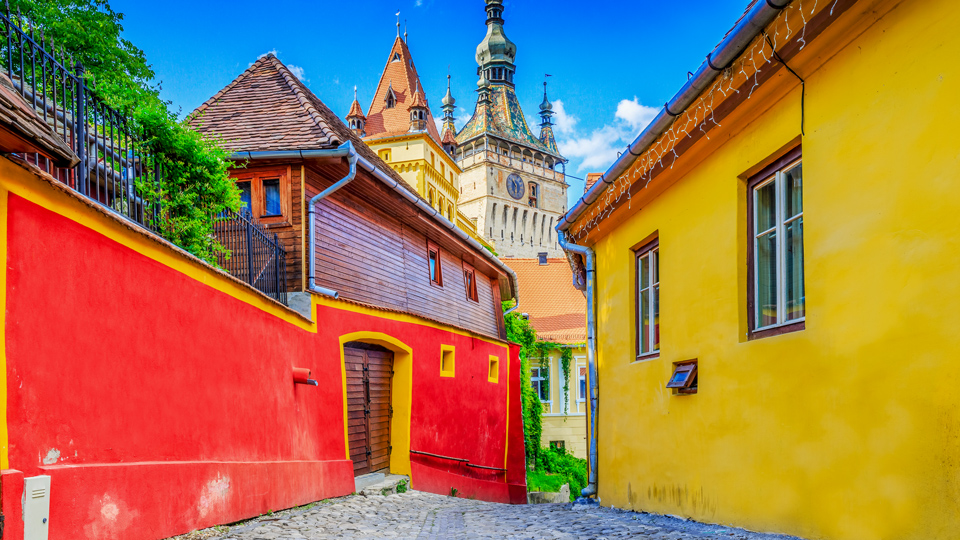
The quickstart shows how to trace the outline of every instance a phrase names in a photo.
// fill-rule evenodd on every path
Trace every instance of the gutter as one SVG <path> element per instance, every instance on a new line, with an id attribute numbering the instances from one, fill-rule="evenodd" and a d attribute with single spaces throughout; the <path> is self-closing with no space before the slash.
<path id="1" fill-rule="evenodd" d="M 728 67 L 781 11 L 790 4 L 792 0 L 782 0 L 782 5 L 770 0 L 759 0 L 755 6 L 749 11 L 707 57 L 698 69 L 673 98 L 667 102 L 662 110 L 608 170 L 580 199 L 562 218 L 556 228 L 559 232 L 565 231 L 598 199 L 605 189 L 627 170 L 636 158 L 648 150 L 672 125 L 675 117 L 683 113 L 701 93 L 705 91 L 716 79 L 721 72 Z"/>
<path id="2" fill-rule="evenodd" d="M 422 212 L 432 217 L 475 251 L 481 255 L 493 266 L 507 276 L 512 294 L 516 302 L 515 306 L 504 312 L 504 316 L 516 310 L 519 305 L 519 284 L 515 272 L 465 232 L 450 221 L 417 194 L 366 158 L 356 152 L 353 143 L 349 141 L 334 149 L 249 152 L 239 152 L 232 154 L 230 159 L 240 161 L 249 160 L 308 159 L 346 157 L 350 163 L 350 170 L 346 176 L 313 198 L 309 203 L 310 225 L 310 272 L 308 288 L 312 291 L 335 298 L 339 297 L 337 291 L 316 286 L 315 280 L 316 270 L 315 243 L 315 203 L 328 196 L 354 179 L 358 165 L 413 204 Z"/>
<path id="3" fill-rule="evenodd" d="M 597 414 L 599 405 L 596 336 L 596 305 L 595 301 L 596 281 L 596 263 L 594 250 L 589 247 L 577 245 L 567 241 L 565 233 L 558 231 L 558 241 L 561 247 L 566 251 L 582 255 L 585 261 L 586 273 L 587 319 L 587 356 L 589 389 L 588 408 L 589 414 L 588 437 L 588 460 L 589 464 L 588 485 L 580 491 L 583 498 L 588 498 L 597 495 Z"/>

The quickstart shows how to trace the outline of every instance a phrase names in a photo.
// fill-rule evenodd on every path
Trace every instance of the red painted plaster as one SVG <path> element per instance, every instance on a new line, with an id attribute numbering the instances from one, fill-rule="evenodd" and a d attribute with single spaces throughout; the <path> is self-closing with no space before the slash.
<path id="1" fill-rule="evenodd" d="M 2 512 L 4 520 L 3 540 L 23 540 L 24 536 L 23 506 L 24 476 L 22 472 L 14 469 L 0 471 L 0 493 Z"/>
<path id="2" fill-rule="evenodd" d="M 504 346 L 425 325 L 337 309 L 321 306 L 319 334 L 306 331 L 132 250 L 99 233 L 11 193 L 8 205 L 7 315 L 6 338 L 10 464 L 28 476 L 48 474 L 52 476 L 51 538 L 155 539 L 354 491 L 351 463 L 344 458 L 343 399 L 339 336 L 361 330 L 392 335 L 413 349 L 411 449 L 467 458 L 474 464 L 503 468 L 509 439 L 508 473 L 497 476 L 464 474 L 416 465 L 413 486 L 443 486 L 453 475 L 489 500 L 521 502 L 516 493 L 524 478 L 517 348 L 511 347 L 508 375 Z M 440 378 L 440 344 L 456 346 L 456 377 Z M 490 354 L 502 356 L 500 383 L 488 383 L 486 371 Z M 293 368 L 309 368 L 320 387 L 293 384 Z M 3 488 L 5 512 L 9 489 L 5 480 Z"/>

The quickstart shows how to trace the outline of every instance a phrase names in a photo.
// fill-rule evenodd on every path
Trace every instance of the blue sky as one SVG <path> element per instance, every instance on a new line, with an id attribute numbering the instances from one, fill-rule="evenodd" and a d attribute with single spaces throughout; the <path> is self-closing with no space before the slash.
<path id="1" fill-rule="evenodd" d="M 231 2 L 111 0 L 112 8 L 125 14 L 124 36 L 145 51 L 162 86 L 162 95 L 186 114 L 229 83 L 261 55 L 273 50 L 286 65 L 300 69 L 305 83 L 334 111 L 345 116 L 353 99 L 353 86 L 357 85 L 361 104 L 366 111 L 396 34 L 396 11 L 406 23 L 409 45 L 435 116 L 441 116 L 439 108 L 449 68 L 460 127 L 474 110 L 476 82 L 475 48 L 485 34 L 483 2 L 479 0 L 349 0 L 340 2 L 288 0 L 259 1 L 235 0 Z M 688 0 L 684 3 L 648 0 L 556 1 L 506 0 L 505 31 L 518 47 L 516 89 L 531 126 L 540 123 L 537 114 L 545 73 L 551 74 L 549 92 L 558 110 L 556 131 L 562 152 L 567 156 L 571 198 L 582 192 L 582 182 L 571 177 L 583 177 L 589 172 L 603 172 L 682 84 L 739 17 L 748 0 Z"/>

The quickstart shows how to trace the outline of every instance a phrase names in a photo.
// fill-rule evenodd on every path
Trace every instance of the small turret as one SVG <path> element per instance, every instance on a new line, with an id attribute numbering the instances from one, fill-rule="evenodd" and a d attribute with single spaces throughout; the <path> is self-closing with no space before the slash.
<path id="1" fill-rule="evenodd" d="M 410 132 L 421 132 L 426 130 L 427 122 L 427 106 L 425 97 L 423 97 L 418 84 L 417 85 L 412 102 L 409 108 L 410 114 Z"/>
<path id="2" fill-rule="evenodd" d="M 542 103 L 540 104 L 541 130 L 539 138 L 542 143 L 552 152 L 559 153 L 552 127 L 553 107 L 547 96 L 547 84 L 545 80 L 544 85 L 544 94 Z"/>
<path id="3" fill-rule="evenodd" d="M 452 95 L 450 81 L 451 77 L 448 74 L 448 85 L 447 92 L 442 100 L 443 120 L 443 129 L 441 141 L 444 150 L 453 157 L 457 146 L 455 138 L 456 132 L 454 114 L 456 107 L 456 102 Z"/>
<path id="4" fill-rule="evenodd" d="M 363 113 L 357 98 L 357 89 L 355 86 L 354 90 L 355 94 L 355 98 L 352 104 L 349 112 L 346 118 L 349 127 L 357 136 L 362 138 L 366 136 L 365 130 L 366 118 Z"/>
<path id="5" fill-rule="evenodd" d="M 517 47 L 506 35 L 503 28 L 504 23 L 503 14 L 503 0 L 485 0 L 487 16 L 487 34 L 478 46 L 476 52 L 476 60 L 478 64 L 478 72 L 482 74 L 492 83 L 513 85 Z"/>

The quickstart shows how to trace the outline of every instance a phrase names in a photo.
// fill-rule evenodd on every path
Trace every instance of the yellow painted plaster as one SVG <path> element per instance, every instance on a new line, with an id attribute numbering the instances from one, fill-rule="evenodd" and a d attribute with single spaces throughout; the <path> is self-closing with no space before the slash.
<path id="1" fill-rule="evenodd" d="M 900 2 L 860 2 L 794 62 L 806 80 L 806 134 L 803 143 L 807 320 L 805 331 L 746 341 L 746 177 L 800 137 L 800 88 L 786 75 L 778 76 L 701 144 L 649 186 L 660 193 L 601 226 L 591 241 L 598 255 L 599 355 L 599 493 L 602 504 L 823 539 L 850 540 L 955 539 L 960 528 L 960 363 L 960 312 L 952 302 L 960 299 L 960 160 L 956 132 L 960 121 L 960 33 L 960 6 L 951 0 L 907 0 Z M 659 236 L 661 251 L 661 357 L 634 362 L 635 339 L 633 246 L 653 233 Z M 677 397 L 664 388 L 674 362 L 699 359 L 699 394 Z M 841 35 L 853 42 L 836 47 Z"/>

